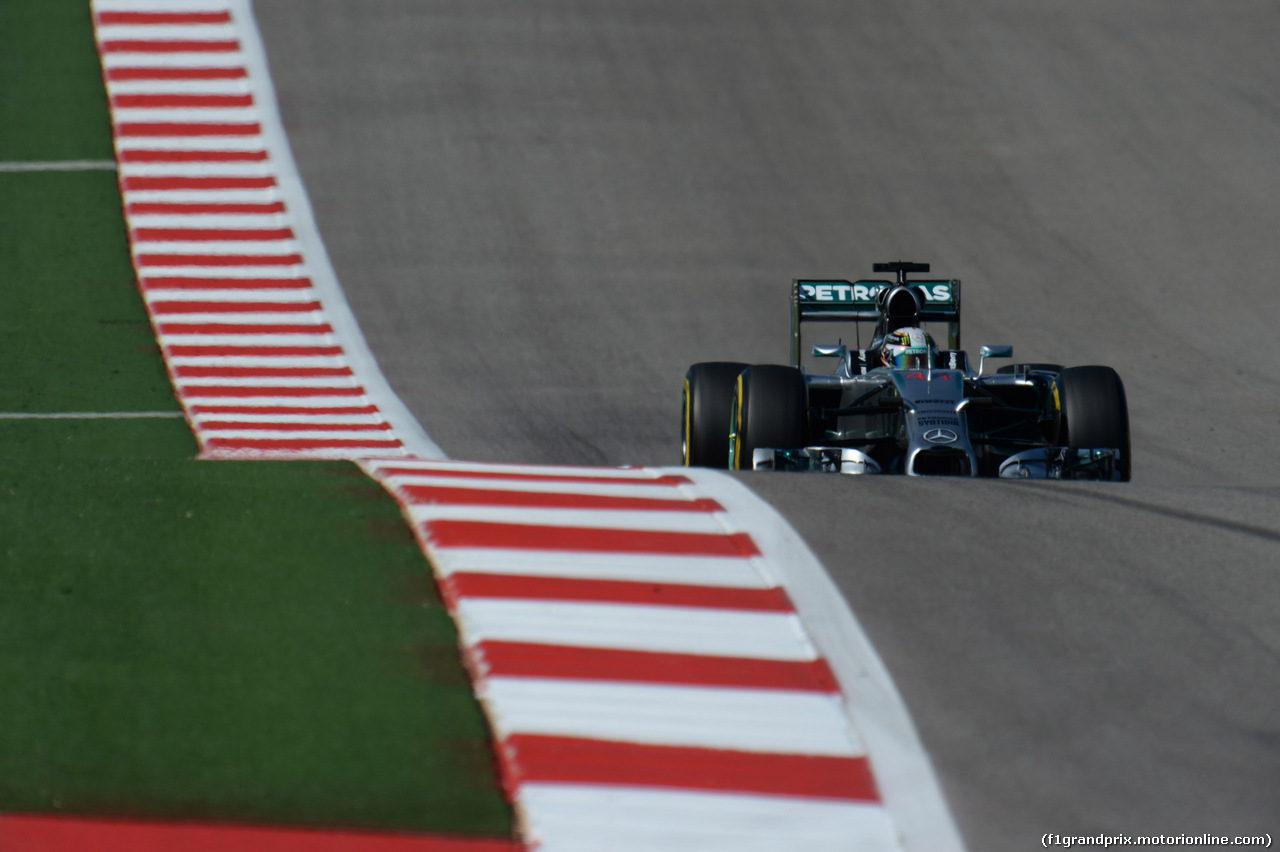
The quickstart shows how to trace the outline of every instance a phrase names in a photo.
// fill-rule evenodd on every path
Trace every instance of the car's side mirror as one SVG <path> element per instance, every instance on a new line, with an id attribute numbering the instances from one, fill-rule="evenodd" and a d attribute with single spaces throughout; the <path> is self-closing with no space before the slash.
<path id="1" fill-rule="evenodd" d="M 826 357 L 843 358 L 847 352 L 847 347 L 843 344 L 837 344 L 833 345 L 827 344 L 816 344 L 812 346 L 812 357 Z"/>
<path id="2" fill-rule="evenodd" d="M 981 377 L 983 370 L 983 365 L 986 358 L 1011 358 L 1013 355 L 1013 349 L 1012 345 L 984 345 L 980 347 L 980 360 L 978 374 Z"/>

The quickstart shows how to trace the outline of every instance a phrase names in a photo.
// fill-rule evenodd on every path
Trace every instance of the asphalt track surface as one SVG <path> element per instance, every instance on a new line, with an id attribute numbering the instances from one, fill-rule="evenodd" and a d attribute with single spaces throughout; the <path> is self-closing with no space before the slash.
<path id="1" fill-rule="evenodd" d="M 743 475 L 801 531 L 846 595 L 902 691 L 971 850 L 1028 850 L 1045 834 L 1246 834 L 1280 830 L 1280 346 L 1275 345 L 1280 234 L 1280 8 L 1273 2 L 876 2 L 733 0 L 258 0 L 256 5 L 287 130 L 337 273 L 386 376 L 432 437 L 454 458 L 542 463 L 678 464 L 679 386 L 688 363 L 704 360 L 786 362 L 788 282 L 794 277 L 869 277 L 874 260 L 931 260 L 938 275 L 964 279 L 964 344 L 1011 343 L 1022 360 L 1114 365 L 1126 382 L 1133 425 L 1134 483 L 1121 485 Z"/>

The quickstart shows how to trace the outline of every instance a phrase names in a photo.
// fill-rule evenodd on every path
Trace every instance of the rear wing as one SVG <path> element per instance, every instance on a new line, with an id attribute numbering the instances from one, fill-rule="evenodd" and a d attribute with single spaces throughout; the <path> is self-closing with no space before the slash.
<path id="1" fill-rule="evenodd" d="M 876 322 L 882 317 L 876 297 L 881 290 L 897 286 L 894 281 L 880 280 L 796 279 L 793 283 L 791 298 L 791 361 L 793 366 L 800 366 L 802 358 L 801 325 L 806 322 Z M 960 314 L 961 282 L 957 279 L 945 280 L 911 280 L 905 284 L 916 290 L 920 303 L 920 318 L 922 322 L 946 322 L 948 326 L 948 349 L 960 349 Z"/>

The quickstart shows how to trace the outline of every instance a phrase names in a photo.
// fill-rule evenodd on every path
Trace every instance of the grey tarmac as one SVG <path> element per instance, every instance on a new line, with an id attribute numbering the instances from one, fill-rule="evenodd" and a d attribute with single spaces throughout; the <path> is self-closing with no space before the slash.
<path id="1" fill-rule="evenodd" d="M 678 463 L 680 380 L 693 361 L 786 362 L 788 285 L 792 278 L 868 278 L 875 260 L 932 261 L 932 277 L 964 280 L 964 344 L 1012 343 L 1020 361 L 1114 365 L 1125 381 L 1133 423 L 1134 483 L 1111 485 L 740 475 L 796 525 L 831 573 L 886 662 L 910 708 L 970 850 L 1028 850 L 1045 834 L 1255 834 L 1280 829 L 1280 352 L 1275 342 L 1280 205 L 1280 7 L 1270 0 L 1201 4 L 1163 0 L 927 2 L 772 0 L 259 0 L 255 5 L 291 143 L 341 283 L 386 376 L 435 441 L 453 458 L 598 465 Z"/>

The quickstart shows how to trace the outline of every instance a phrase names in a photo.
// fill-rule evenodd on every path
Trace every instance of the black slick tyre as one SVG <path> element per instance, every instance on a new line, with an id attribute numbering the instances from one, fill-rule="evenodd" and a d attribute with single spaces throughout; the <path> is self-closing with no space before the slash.
<path id="1" fill-rule="evenodd" d="M 732 428 L 729 444 L 729 465 L 734 469 L 752 469 L 753 451 L 758 448 L 798 448 L 807 445 L 807 387 L 802 372 L 794 367 L 773 365 L 756 365 L 746 369 L 738 376 L 733 396 L 731 416 Z"/>
<path id="2" fill-rule="evenodd" d="M 1114 369 L 1103 366 L 1085 366 L 1064 369 L 1058 378 L 1057 393 L 1060 409 L 1059 443 L 1073 449 L 1086 448 L 1118 448 L 1121 454 L 1119 467 L 1122 481 L 1130 481 L 1131 470 L 1130 435 L 1126 395 L 1122 381 Z"/>
<path id="3" fill-rule="evenodd" d="M 737 377 L 748 365 L 734 362 L 705 362 L 692 365 L 687 372 L 684 382 L 682 412 L 683 465 L 726 469 L 728 462 L 731 405 Z"/>

